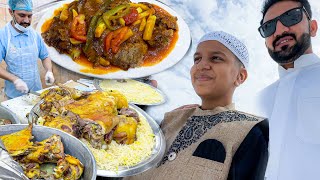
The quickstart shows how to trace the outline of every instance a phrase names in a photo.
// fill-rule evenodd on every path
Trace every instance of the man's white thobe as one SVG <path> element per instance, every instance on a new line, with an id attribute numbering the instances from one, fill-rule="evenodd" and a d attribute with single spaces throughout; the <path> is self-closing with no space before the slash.
<path id="1" fill-rule="evenodd" d="M 302 56 L 294 62 L 294 68 L 286 70 L 279 66 L 279 71 L 280 79 L 263 90 L 259 97 L 259 102 L 260 114 L 269 118 L 270 128 L 270 136 L 269 145 L 270 155 L 266 174 L 267 180 L 311 180 L 320 179 L 320 90 L 320 58 L 314 54 L 307 54 Z"/>

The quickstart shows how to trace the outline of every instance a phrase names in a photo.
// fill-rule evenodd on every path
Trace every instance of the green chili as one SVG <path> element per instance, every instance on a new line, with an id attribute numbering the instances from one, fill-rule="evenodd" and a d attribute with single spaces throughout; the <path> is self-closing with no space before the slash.
<path id="1" fill-rule="evenodd" d="M 110 4 L 112 0 L 107 0 L 103 5 L 92 18 L 90 22 L 90 23 L 87 34 L 87 40 L 84 48 L 84 52 L 87 52 L 88 49 L 90 45 L 91 45 L 94 38 L 94 34 L 97 22 L 102 13 L 106 11 Z"/>
<path id="2" fill-rule="evenodd" d="M 120 5 L 106 12 L 102 15 L 103 19 L 104 20 L 106 25 L 108 29 L 112 30 L 116 30 L 115 29 L 111 24 L 111 20 L 119 18 L 129 13 L 130 7 L 130 5 L 128 4 L 122 4 L 124 5 Z M 125 10 L 118 15 L 115 15 L 118 13 L 123 10 Z"/>

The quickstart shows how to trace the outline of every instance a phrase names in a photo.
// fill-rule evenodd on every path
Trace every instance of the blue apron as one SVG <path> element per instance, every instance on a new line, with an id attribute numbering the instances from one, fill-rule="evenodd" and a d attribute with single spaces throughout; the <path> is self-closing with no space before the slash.
<path id="1" fill-rule="evenodd" d="M 8 42 L 6 55 L 5 59 L 4 59 L 7 65 L 7 71 L 13 74 L 23 80 L 27 85 L 30 90 L 37 91 L 43 88 L 42 87 L 37 63 L 38 57 L 38 53 L 39 55 L 36 39 L 36 34 L 31 30 L 29 30 L 31 36 L 34 41 L 32 45 L 20 48 L 15 47 L 11 42 L 11 35 L 9 26 L 12 24 L 8 24 L 5 28 L 8 36 Z M 5 80 L 5 92 L 6 96 L 10 99 L 23 95 L 24 94 L 17 90 L 12 82 Z"/>

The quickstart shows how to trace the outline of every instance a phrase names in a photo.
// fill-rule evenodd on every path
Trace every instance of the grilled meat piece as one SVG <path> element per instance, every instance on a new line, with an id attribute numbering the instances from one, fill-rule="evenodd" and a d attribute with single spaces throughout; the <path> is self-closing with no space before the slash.
<path id="1" fill-rule="evenodd" d="M 128 117 L 122 116 L 118 125 L 117 126 L 113 135 L 113 139 L 118 143 L 121 144 L 132 144 L 136 139 L 136 132 L 138 123 L 137 122 L 134 117 Z"/>
<path id="2" fill-rule="evenodd" d="M 119 112 L 120 115 L 124 115 L 128 117 L 132 117 L 136 119 L 138 123 L 139 121 L 139 116 L 137 112 L 133 109 L 129 108 L 122 108 Z"/>
<path id="3" fill-rule="evenodd" d="M 52 135 L 51 137 L 40 142 L 36 142 L 34 145 L 35 151 L 32 152 L 25 156 L 21 161 L 27 163 L 32 162 L 41 164 L 44 163 L 49 163 L 49 162 L 53 163 L 57 163 L 59 159 L 64 158 L 64 147 L 60 136 L 56 135 Z"/>
<path id="4" fill-rule="evenodd" d="M 54 177 L 58 179 L 59 178 L 61 178 L 65 180 L 72 180 L 79 179 L 81 176 L 84 170 L 84 167 L 82 163 L 76 158 L 67 154 L 66 155 L 64 159 L 60 159 L 57 164 L 57 167 L 55 168 Z"/>
<path id="5" fill-rule="evenodd" d="M 85 119 L 85 120 L 80 119 L 79 122 L 81 135 L 84 139 L 88 140 L 91 145 L 95 148 L 101 149 L 104 143 L 104 136 L 106 133 L 104 128 L 98 123 L 89 119 Z"/>
<path id="6" fill-rule="evenodd" d="M 154 48 L 161 48 L 167 46 L 171 41 L 174 34 L 174 31 L 171 29 L 169 29 L 158 27 L 157 26 L 154 30 L 151 40 L 147 41 L 150 46 Z"/>
<path id="7" fill-rule="evenodd" d="M 114 58 L 110 59 L 110 63 L 113 65 L 120 67 L 122 69 L 127 70 L 130 68 L 138 67 L 138 66 L 142 65 L 145 53 L 146 55 L 148 48 L 148 47 L 145 42 L 140 41 L 142 42 L 132 43 L 123 43 L 120 48 L 118 52 L 115 54 Z"/>

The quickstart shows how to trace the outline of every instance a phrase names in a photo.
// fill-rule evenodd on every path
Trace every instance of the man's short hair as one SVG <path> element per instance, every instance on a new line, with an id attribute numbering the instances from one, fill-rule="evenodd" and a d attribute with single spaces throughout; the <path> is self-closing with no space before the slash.
<path id="1" fill-rule="evenodd" d="M 260 25 L 264 24 L 263 23 L 263 20 L 265 16 L 265 15 L 270 7 L 275 4 L 282 1 L 283 0 L 265 0 L 261 11 L 263 15 L 261 22 L 260 20 Z M 308 0 L 286 0 L 288 1 L 292 1 L 301 3 L 302 6 L 304 6 L 310 17 L 311 20 L 312 16 L 312 13 L 310 3 L 309 4 Z"/>

